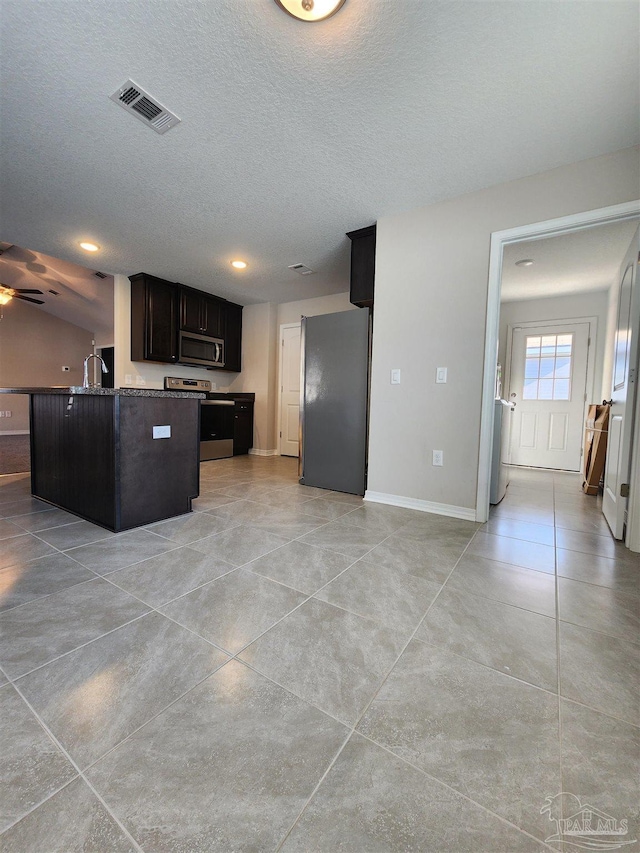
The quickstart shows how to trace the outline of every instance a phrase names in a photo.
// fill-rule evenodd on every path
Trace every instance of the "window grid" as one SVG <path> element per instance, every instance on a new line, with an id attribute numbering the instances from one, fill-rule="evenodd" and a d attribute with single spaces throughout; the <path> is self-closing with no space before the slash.
<path id="1" fill-rule="evenodd" d="M 556 335 L 539 335 L 527 336 L 525 340 L 525 369 L 522 395 L 524 400 L 567 401 L 571 400 L 571 381 L 573 346 L 573 334 L 560 334 Z"/>

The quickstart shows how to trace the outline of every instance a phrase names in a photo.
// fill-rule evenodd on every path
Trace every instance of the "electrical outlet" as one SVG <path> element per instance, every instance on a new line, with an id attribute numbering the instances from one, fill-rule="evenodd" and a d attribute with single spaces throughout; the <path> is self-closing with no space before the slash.
<path id="1" fill-rule="evenodd" d="M 5 412 L 5 417 L 10 418 L 12 417 L 12 411 L 10 410 L 6 411 Z"/>
<path id="2" fill-rule="evenodd" d="M 432 450 L 432 466 L 442 467 L 444 463 L 444 455 L 442 450 Z"/>
<path id="3" fill-rule="evenodd" d="M 126 374 L 125 377 L 125 384 L 128 385 L 132 385 L 133 383 L 133 379 L 131 374 Z"/>

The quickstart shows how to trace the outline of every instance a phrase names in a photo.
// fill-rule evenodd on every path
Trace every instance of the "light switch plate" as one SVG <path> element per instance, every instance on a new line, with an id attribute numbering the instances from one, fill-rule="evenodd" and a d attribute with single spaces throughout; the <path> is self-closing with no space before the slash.
<path id="1" fill-rule="evenodd" d="M 432 450 L 432 465 L 438 467 L 442 467 L 444 463 L 443 456 L 443 450 Z"/>
<path id="2" fill-rule="evenodd" d="M 436 372 L 436 384 L 442 384 L 447 382 L 447 367 L 437 367 Z"/>
<path id="3" fill-rule="evenodd" d="M 163 425 L 161 426 L 153 426 L 153 439 L 171 438 L 171 425 Z"/>
<path id="4" fill-rule="evenodd" d="M 391 369 L 391 376 L 390 380 L 391 384 L 401 384 L 401 369 Z"/>

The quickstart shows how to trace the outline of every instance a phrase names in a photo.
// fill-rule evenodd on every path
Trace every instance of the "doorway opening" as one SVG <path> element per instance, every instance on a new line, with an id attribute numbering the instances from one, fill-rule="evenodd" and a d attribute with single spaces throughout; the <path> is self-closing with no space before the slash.
<path id="1" fill-rule="evenodd" d="M 279 375 L 278 382 L 278 451 L 281 456 L 299 457 L 299 422 L 300 404 L 301 324 L 297 323 L 281 324 L 279 337 L 280 343 Z"/>
<path id="2" fill-rule="evenodd" d="M 607 322 L 598 324 L 597 311 L 564 312 L 555 315 L 542 311 L 541 300 L 568 296 L 569 292 L 558 291 L 552 279 L 545 284 L 554 288 L 545 292 L 535 287 L 514 296 L 514 270 L 521 274 L 535 267 L 527 253 L 533 247 L 542 252 L 543 241 L 547 241 L 546 253 L 551 255 L 560 242 L 557 238 L 574 234 L 573 242 L 592 241 L 595 228 L 623 223 L 631 235 L 640 218 L 640 201 L 622 204 L 492 234 L 490 261 L 476 520 L 485 522 L 488 518 L 495 402 L 497 389 L 496 372 L 498 363 L 503 365 L 502 395 L 509 400 L 512 393 L 518 394 L 522 414 L 510 445 L 510 451 L 519 440 L 520 465 L 532 465 L 531 456 L 526 457 L 525 444 L 534 445 L 543 435 L 549 452 L 549 443 L 559 455 L 565 446 L 571 457 L 568 470 L 576 470 L 575 445 L 583 439 L 585 402 L 598 402 L 604 386 L 603 379 L 612 367 L 613 353 L 605 350 Z M 555 414 L 552 408 L 562 409 L 568 389 L 577 413 L 573 418 L 579 426 L 571 426 L 568 412 Z M 566 468 L 557 455 L 552 466 L 540 456 L 533 466 Z M 583 290 L 603 291 L 592 282 Z M 583 387 L 581 400 L 573 392 Z M 586 350 L 581 342 L 586 333 Z M 532 312 L 523 311 L 527 303 Z"/>

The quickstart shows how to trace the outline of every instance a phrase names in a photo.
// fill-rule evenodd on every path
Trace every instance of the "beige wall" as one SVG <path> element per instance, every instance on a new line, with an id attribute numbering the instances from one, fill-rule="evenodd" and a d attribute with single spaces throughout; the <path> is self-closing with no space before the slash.
<path id="1" fill-rule="evenodd" d="M 314 316 L 331 313 L 335 313 L 358 308 L 349 302 L 349 291 L 316 298 L 278 304 L 278 325 L 300 322 L 301 316 Z"/>
<path id="2" fill-rule="evenodd" d="M 610 377 L 604 377 L 605 343 L 607 335 L 607 327 L 609 291 L 603 291 L 539 299 L 505 302 L 501 303 L 498 362 L 502 365 L 503 380 L 508 375 L 507 354 L 507 342 L 508 326 L 526 322 L 548 321 L 589 317 L 597 317 L 597 329 L 592 338 L 591 345 L 595 352 L 593 389 L 589 388 L 588 392 L 591 396 L 590 402 L 601 402 L 603 390 L 610 381 Z M 502 394 L 506 394 L 508 389 L 504 386 Z"/>
<path id="3" fill-rule="evenodd" d="M 475 509 L 490 238 L 492 232 L 632 200 L 639 196 L 638 149 L 628 149 L 487 189 L 399 215 L 380 218 L 377 230 L 376 271 L 368 486 L 371 491 L 471 509 Z M 448 384 L 435 385 L 436 366 L 448 366 Z M 435 469 L 431 464 L 432 449 L 444 450 L 444 467 Z M 402 368 L 402 385 L 390 385 L 389 373 L 392 368 Z"/>
<path id="4" fill-rule="evenodd" d="M 29 304 L 14 300 L 1 308 L 0 331 L 0 387 L 16 387 L 67 385 L 81 385 L 83 377 L 83 360 L 93 349 L 93 333 L 58 318 Z M 0 400 L 0 411 L 12 411 L 12 418 L 0 419 L 0 432 L 29 431 L 28 397 L 24 395 L 1 395 Z M 69 372 L 62 372 L 62 365 L 71 367 Z"/>
<path id="5" fill-rule="evenodd" d="M 277 330 L 277 306 L 271 302 L 246 306 L 243 311 L 242 356 L 242 371 L 229 386 L 231 391 L 245 391 L 255 393 L 254 424 L 254 451 L 270 452 L 276 449 L 275 432 L 275 408 L 274 389 L 275 385 Z"/>

